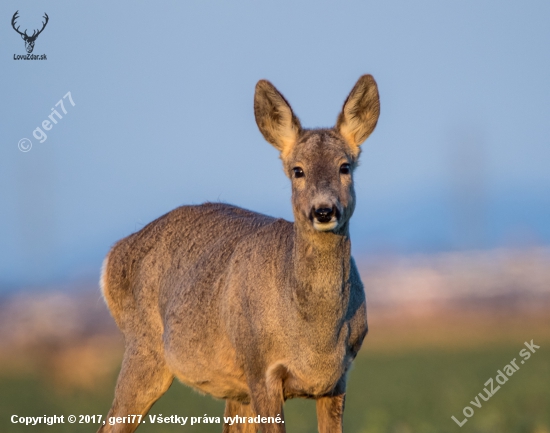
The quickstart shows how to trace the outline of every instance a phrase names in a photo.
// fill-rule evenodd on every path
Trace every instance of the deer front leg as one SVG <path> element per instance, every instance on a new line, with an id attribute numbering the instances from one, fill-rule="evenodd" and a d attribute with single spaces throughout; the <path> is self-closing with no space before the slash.
<path id="1" fill-rule="evenodd" d="M 338 433 L 343 431 L 343 418 L 345 402 L 345 379 L 341 379 L 334 392 L 330 395 L 321 397 L 316 400 L 316 407 L 319 433 Z"/>
<path id="2" fill-rule="evenodd" d="M 249 385 L 251 393 L 251 406 L 256 415 L 273 419 L 277 419 L 281 422 L 267 422 L 259 424 L 259 428 L 262 433 L 286 433 L 284 421 L 283 408 L 284 398 L 283 400 L 282 380 L 273 377 L 268 380 L 262 378 L 255 381 L 249 381 Z"/>
<path id="3" fill-rule="evenodd" d="M 319 433 L 335 433 L 343 431 L 343 417 L 345 398 L 345 394 L 327 397 L 322 397 L 316 400 L 316 405 Z"/>
<path id="4" fill-rule="evenodd" d="M 235 418 L 237 416 L 245 418 L 248 422 L 248 418 L 256 416 L 250 404 L 246 404 L 231 400 L 226 400 L 224 416 L 224 423 L 222 433 L 257 433 L 258 429 L 258 425 L 256 424 L 245 423 L 239 422 L 239 420 Z M 226 422 L 229 417 L 233 421 Z"/>

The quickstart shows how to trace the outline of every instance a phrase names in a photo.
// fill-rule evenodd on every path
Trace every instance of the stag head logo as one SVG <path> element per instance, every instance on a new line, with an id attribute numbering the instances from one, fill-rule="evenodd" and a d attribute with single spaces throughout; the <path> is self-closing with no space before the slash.
<path id="1" fill-rule="evenodd" d="M 12 16 L 12 26 L 16 32 L 20 34 L 22 38 L 25 42 L 25 46 L 27 53 L 32 53 L 36 39 L 46 26 L 48 22 L 49 18 L 45 12 L 44 16 L 45 22 L 42 23 L 42 29 L 38 30 L 34 30 L 32 35 L 28 35 L 26 30 L 23 32 L 19 31 L 19 27 L 20 26 L 16 27 L 16 21 L 19 17 L 18 15 L 18 11 Z"/>

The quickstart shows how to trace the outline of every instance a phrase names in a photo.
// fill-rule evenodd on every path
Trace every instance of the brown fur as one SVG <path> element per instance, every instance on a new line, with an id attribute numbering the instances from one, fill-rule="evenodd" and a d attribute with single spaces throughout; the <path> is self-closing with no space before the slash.
<path id="1" fill-rule="evenodd" d="M 283 403 L 288 397 L 316 398 L 319 431 L 323 433 L 342 431 L 346 374 L 367 333 L 366 304 L 362 283 L 350 252 L 349 221 L 355 206 L 353 175 L 361 142 L 374 130 L 379 111 L 378 93 L 373 77 L 362 76 L 351 92 L 334 129 L 303 130 L 285 99 L 268 80 L 257 84 L 254 105 L 257 123 L 266 140 L 280 150 L 285 172 L 291 180 L 294 223 L 266 216 L 226 204 L 214 203 L 177 208 L 117 243 L 106 257 L 101 280 L 103 294 L 114 318 L 125 337 L 126 349 L 109 417 L 147 413 L 151 406 L 169 387 L 174 377 L 202 392 L 226 400 L 225 416 L 283 416 Z M 260 425 L 224 424 L 223 432 L 285 432 L 285 423 Z M 106 423 L 99 432 L 133 432 L 138 425 Z M 322 210 L 332 212 L 323 220 Z M 294 174 L 299 167 L 304 176 Z"/>

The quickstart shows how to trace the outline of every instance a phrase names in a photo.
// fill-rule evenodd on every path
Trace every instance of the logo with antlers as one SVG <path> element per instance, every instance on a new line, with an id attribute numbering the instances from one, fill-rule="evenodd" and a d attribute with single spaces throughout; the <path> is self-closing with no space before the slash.
<path id="1" fill-rule="evenodd" d="M 20 34 L 22 38 L 25 42 L 25 46 L 27 53 L 32 53 L 36 39 L 46 26 L 48 22 L 49 18 L 45 12 L 44 16 L 45 22 L 42 22 L 42 29 L 38 30 L 34 30 L 32 35 L 28 35 L 26 30 L 23 32 L 19 31 L 19 27 L 20 26 L 16 27 L 16 21 L 19 17 L 18 15 L 18 11 L 12 16 L 12 26 L 16 32 Z"/>

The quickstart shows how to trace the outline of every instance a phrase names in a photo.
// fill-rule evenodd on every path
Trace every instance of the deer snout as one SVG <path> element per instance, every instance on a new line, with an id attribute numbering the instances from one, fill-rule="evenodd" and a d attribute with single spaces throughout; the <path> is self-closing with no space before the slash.
<path id="1" fill-rule="evenodd" d="M 321 205 L 321 206 L 312 209 L 311 214 L 311 219 L 313 223 L 315 229 L 322 231 L 326 231 L 334 229 L 338 224 L 340 214 L 336 206 Z"/>
<path id="2" fill-rule="evenodd" d="M 332 218 L 334 214 L 335 216 L 336 210 L 334 206 L 331 208 L 327 208 L 325 207 L 317 209 L 314 210 L 314 218 L 321 223 L 326 223 L 330 221 Z"/>

